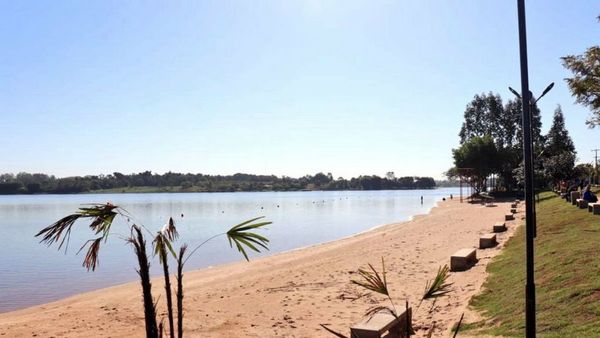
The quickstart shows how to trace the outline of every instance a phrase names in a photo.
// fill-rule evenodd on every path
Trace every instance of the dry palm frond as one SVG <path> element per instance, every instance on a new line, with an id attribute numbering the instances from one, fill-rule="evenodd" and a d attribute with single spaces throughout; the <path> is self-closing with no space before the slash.
<path id="1" fill-rule="evenodd" d="M 464 313 L 462 313 L 459 321 L 456 326 L 454 330 L 453 338 L 455 338 L 457 335 L 459 331 L 464 317 Z"/>
<path id="2" fill-rule="evenodd" d="M 383 256 L 382 258 L 382 274 L 380 275 L 376 270 L 370 263 L 368 265 L 371 271 L 364 269 L 359 269 L 358 272 L 364 281 L 351 280 L 351 282 L 362 287 L 372 291 L 378 293 L 385 295 L 389 297 L 388 285 L 387 284 L 385 266 Z"/>
<path id="3" fill-rule="evenodd" d="M 176 240 L 180 236 L 179 235 L 175 226 L 174 221 L 172 217 L 170 217 L 168 223 L 166 224 L 165 225 L 161 231 L 168 239 L 171 242 Z"/>
<path id="4" fill-rule="evenodd" d="M 73 224 L 83 215 L 77 214 L 73 214 L 62 218 L 56 222 L 38 232 L 35 236 L 38 237 L 43 235 L 43 236 L 40 242 L 45 243 L 49 246 L 56 242 L 59 242 L 59 250 L 65 243 L 69 244 L 68 243 Z"/>
<path id="5" fill-rule="evenodd" d="M 248 230 L 258 229 L 272 223 L 273 222 L 264 222 L 252 223 L 264 217 L 256 217 L 258 218 L 251 219 L 234 226 L 226 233 L 231 248 L 234 242 L 239 252 L 242 253 L 246 260 L 249 260 L 245 247 L 249 248 L 256 252 L 260 252 L 259 246 L 267 250 L 268 250 L 267 245 L 269 241 L 267 238 L 252 232 Z"/>
<path id="6" fill-rule="evenodd" d="M 92 243 L 89 247 L 85 257 L 82 265 L 89 271 L 91 269 L 93 272 L 98 264 L 98 255 L 100 248 L 100 244 L 103 238 L 104 237 L 98 237 L 100 238 L 92 239 L 88 240 L 80 249 L 78 253 L 82 251 L 90 242 Z"/>
<path id="7" fill-rule="evenodd" d="M 320 326 L 330 333 L 340 338 L 348 338 L 348 337 L 326 326 L 330 324 L 319 324 Z"/>
<path id="8" fill-rule="evenodd" d="M 448 283 L 446 282 L 449 275 L 449 269 L 447 265 L 443 265 L 445 266 L 439 268 L 436 276 L 433 281 L 428 281 L 425 288 L 425 291 L 422 297 L 422 300 L 439 297 L 451 292 L 450 287 L 453 283 Z"/>
<path id="9" fill-rule="evenodd" d="M 394 310 L 394 309 L 391 308 L 386 306 L 375 306 L 373 307 L 368 309 L 365 313 L 365 314 L 367 317 L 371 317 L 377 313 L 382 313 L 380 312 L 387 313 L 388 313 L 396 317 L 397 317 L 397 315 Z"/>
<path id="10" fill-rule="evenodd" d="M 118 207 L 109 203 L 104 204 L 97 204 L 90 207 L 86 207 L 80 208 L 78 212 L 64 217 L 56 222 L 38 232 L 35 236 L 37 237 L 42 236 L 41 242 L 50 245 L 57 242 L 59 243 L 59 250 L 64 244 L 68 244 L 72 228 L 75 222 L 76 221 L 81 218 L 92 218 L 92 221 L 89 226 L 97 234 L 102 233 L 102 237 L 105 241 L 108 236 L 112 223 L 117 213 L 113 210 L 118 208 Z"/>

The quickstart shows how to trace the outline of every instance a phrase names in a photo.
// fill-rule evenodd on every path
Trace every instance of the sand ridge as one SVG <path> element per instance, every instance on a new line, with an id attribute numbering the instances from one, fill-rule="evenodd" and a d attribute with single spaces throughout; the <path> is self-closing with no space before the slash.
<path id="1" fill-rule="evenodd" d="M 348 335 L 350 325 L 361 320 L 366 310 L 377 303 L 387 304 L 383 298 L 369 294 L 354 301 L 355 295 L 365 293 L 349 281 L 357 278 L 356 270 L 370 262 L 379 270 L 382 256 L 385 260 L 392 297 L 398 307 L 402 307 L 406 298 L 415 307 L 427 281 L 433 278 L 439 266 L 449 263 L 449 256 L 460 248 L 477 248 L 479 235 L 491 232 L 492 224 L 503 220 L 510 207 L 508 202 L 496 203 L 494 207 L 459 202 L 455 199 L 439 203 L 429 214 L 415 217 L 412 221 L 387 225 L 349 238 L 245 262 L 239 262 L 186 273 L 184 277 L 185 335 L 189 337 L 333 337 L 318 325 L 323 324 Z M 140 287 L 138 281 L 78 295 L 66 299 L 21 310 L 0 314 L 0 337 L 145 337 Z M 521 220 L 522 211 L 520 208 L 516 220 L 507 222 L 508 231 L 497 235 L 500 245 L 494 248 L 477 251 L 479 262 L 468 271 L 451 273 L 452 293 L 436 301 L 433 314 L 429 313 L 431 302 L 423 303 L 414 318 L 418 338 L 425 336 L 427 327 L 435 320 L 436 329 L 434 337 L 446 337 L 451 327 L 467 309 L 469 299 L 479 291 L 486 277 L 485 268 L 492 257 L 498 254 Z M 153 283 L 154 296 L 163 298 L 164 289 L 160 278 L 154 278 Z M 165 314 L 161 307 L 158 314 Z"/>

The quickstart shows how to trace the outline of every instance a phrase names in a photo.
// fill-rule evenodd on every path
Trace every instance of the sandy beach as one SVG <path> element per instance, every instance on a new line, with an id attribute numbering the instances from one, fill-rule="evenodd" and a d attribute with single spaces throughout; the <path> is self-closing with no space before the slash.
<path id="1" fill-rule="evenodd" d="M 491 232 L 493 223 L 503 220 L 509 209 L 509 203 L 498 203 L 493 207 L 459 202 L 455 200 L 442 202 L 427 215 L 419 216 L 408 222 L 387 225 L 349 238 L 258 259 L 185 273 L 185 332 L 188 337 L 334 337 L 319 326 L 326 323 L 330 328 L 348 335 L 350 326 L 362 319 L 364 312 L 378 302 L 388 305 L 383 298 L 371 295 L 355 300 L 350 299 L 359 292 L 365 293 L 349 282 L 357 277 L 356 270 L 371 263 L 379 270 L 382 256 L 385 260 L 392 297 L 397 305 L 403 306 L 405 298 L 416 307 L 427 281 L 434 277 L 438 267 L 449 263 L 450 255 L 461 248 L 477 248 L 479 235 Z M 125 284 L 74 296 L 66 299 L 21 310 L 0 314 L 0 337 L 144 337 L 143 312 L 139 282 Z M 416 313 L 414 320 L 418 338 L 422 337 L 431 323 L 435 321 L 435 337 L 446 337 L 451 327 L 467 309 L 469 299 L 479 291 L 486 277 L 485 268 L 492 257 L 498 254 L 521 220 L 521 209 L 514 220 L 507 222 L 508 231 L 498 235 L 499 245 L 495 248 L 477 251 L 479 262 L 467 272 L 451 272 L 452 293 L 437 300 L 433 314 L 429 313 L 431 302 L 425 302 Z M 164 298 L 161 278 L 156 278 L 153 283 L 154 296 Z"/>

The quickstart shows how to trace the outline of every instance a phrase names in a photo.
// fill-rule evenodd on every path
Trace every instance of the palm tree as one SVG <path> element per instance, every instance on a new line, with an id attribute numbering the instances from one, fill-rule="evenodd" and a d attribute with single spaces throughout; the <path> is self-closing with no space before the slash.
<path id="1" fill-rule="evenodd" d="M 268 250 L 268 239 L 251 231 L 258 230 L 271 223 L 266 221 L 254 223 L 264 217 L 259 217 L 241 223 L 230 228 L 227 232 L 216 235 L 206 240 L 196 247 L 186 257 L 187 244 L 181 246 L 178 257 L 173 249 L 172 242 L 176 240 L 178 236 L 173 219 L 169 218 L 169 222 L 154 238 L 153 243 L 154 253 L 159 256 L 159 261 L 163 268 L 168 313 L 170 338 L 174 338 L 174 325 L 172 295 L 168 262 L 168 251 L 177 261 L 177 291 L 178 337 L 183 338 L 183 268 L 188 259 L 201 247 L 210 240 L 222 235 L 226 235 L 231 248 L 235 242 L 236 248 L 249 261 L 246 248 L 260 253 L 260 248 Z M 88 207 L 82 207 L 75 213 L 64 217 L 38 232 L 35 236 L 42 238 L 40 242 L 50 246 L 57 243 L 59 251 L 64 245 L 66 251 L 68 247 L 71 233 L 77 220 L 90 219 L 89 227 L 97 237 L 90 239 L 83 244 L 79 252 L 88 247 L 83 266 L 89 270 L 94 271 L 98 265 L 101 244 L 106 242 L 111 232 L 112 223 L 117 215 L 122 216 L 129 224 L 131 217 L 127 211 L 115 205 L 107 204 L 92 204 Z M 148 257 L 143 230 L 152 236 L 152 232 L 142 225 L 130 224 L 130 230 L 131 234 L 123 240 L 132 245 L 137 258 L 139 267 L 137 271 L 141 281 L 145 319 L 146 334 L 147 338 L 156 338 L 162 335 L 162 322 L 157 326 L 156 309 L 156 304 L 152 296 Z"/>

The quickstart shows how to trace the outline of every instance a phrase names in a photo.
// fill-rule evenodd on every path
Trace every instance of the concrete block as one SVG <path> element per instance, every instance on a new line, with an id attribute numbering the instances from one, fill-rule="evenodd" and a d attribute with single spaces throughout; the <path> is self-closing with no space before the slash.
<path id="1" fill-rule="evenodd" d="M 482 249 L 489 248 L 493 247 L 497 245 L 496 236 L 495 234 L 485 234 L 480 237 L 479 244 L 479 248 Z"/>
<path id="2" fill-rule="evenodd" d="M 493 232 L 496 233 L 503 232 L 507 230 L 504 222 L 497 222 L 499 223 L 495 223 L 493 227 Z"/>
<path id="3" fill-rule="evenodd" d="M 507 214 L 505 214 L 505 219 L 506 221 L 510 220 L 514 220 L 514 215 L 511 213 Z"/>
<path id="4" fill-rule="evenodd" d="M 350 328 L 351 332 L 349 336 L 357 338 L 370 338 L 393 337 L 403 338 L 405 337 L 407 322 L 411 324 L 412 318 L 412 308 L 408 307 L 408 311 L 405 310 L 397 317 L 387 312 L 379 312 L 371 316 L 364 319 Z"/>
<path id="5" fill-rule="evenodd" d="M 469 248 L 465 249 L 462 249 L 453 254 L 450 261 L 450 267 L 451 271 L 462 271 L 467 270 L 476 263 L 476 249 Z"/>
<path id="6" fill-rule="evenodd" d="M 570 200 L 572 204 L 572 205 L 576 205 L 576 200 L 580 198 L 581 196 L 580 192 L 576 191 L 572 191 L 571 193 L 570 191 Z"/>
<path id="7" fill-rule="evenodd" d="M 588 204 L 588 209 L 590 205 L 592 206 L 592 208 L 591 212 L 595 215 L 600 215 L 600 203 L 592 203 L 592 204 Z"/>

